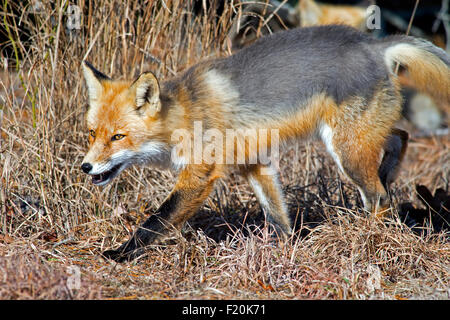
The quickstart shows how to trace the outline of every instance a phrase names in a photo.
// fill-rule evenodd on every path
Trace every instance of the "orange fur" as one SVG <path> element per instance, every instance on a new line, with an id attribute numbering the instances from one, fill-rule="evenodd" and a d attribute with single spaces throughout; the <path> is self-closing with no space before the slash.
<path id="1" fill-rule="evenodd" d="M 313 0 L 300 0 L 296 8 L 296 10 L 300 18 L 300 24 L 302 27 L 316 25 L 343 24 L 348 25 L 361 30 L 365 30 L 365 20 L 366 14 L 365 9 L 359 7 L 344 5 L 334 5 L 317 3 Z"/>
<path id="2" fill-rule="evenodd" d="M 168 200 L 175 193 L 179 193 L 179 199 L 174 210 L 174 214 L 166 221 L 176 228 L 180 228 L 184 222 L 188 220 L 200 207 L 212 191 L 216 180 L 222 177 L 223 172 L 221 166 L 208 166 L 192 165 L 180 172 L 178 181 L 168 197 Z"/>

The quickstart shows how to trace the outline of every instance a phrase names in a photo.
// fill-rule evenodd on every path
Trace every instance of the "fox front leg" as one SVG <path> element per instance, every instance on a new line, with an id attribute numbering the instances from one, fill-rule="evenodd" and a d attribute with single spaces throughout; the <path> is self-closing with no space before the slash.
<path id="1" fill-rule="evenodd" d="M 167 234 L 173 226 L 178 229 L 191 217 L 194 215 L 213 189 L 214 181 L 221 176 L 216 166 L 196 166 L 192 165 L 184 169 L 180 174 L 177 182 L 173 190 L 156 212 L 147 219 L 144 223 L 134 234 L 132 238 L 115 250 L 108 250 L 103 252 L 103 256 L 119 262 L 132 260 L 142 255 L 145 251 L 144 247 L 157 241 Z"/>

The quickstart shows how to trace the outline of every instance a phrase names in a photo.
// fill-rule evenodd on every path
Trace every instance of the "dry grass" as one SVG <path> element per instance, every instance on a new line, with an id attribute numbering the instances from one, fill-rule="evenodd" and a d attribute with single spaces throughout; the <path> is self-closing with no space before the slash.
<path id="1" fill-rule="evenodd" d="M 356 209 L 362 204 L 355 187 L 339 177 L 336 168 L 319 143 L 311 142 L 294 145 L 284 152 L 281 163 L 282 181 L 292 217 L 296 222 L 297 235 L 285 244 L 274 241 L 250 189 L 239 177 L 232 176 L 220 182 L 197 216 L 166 245 L 153 247 L 145 257 L 129 263 L 119 264 L 101 259 L 99 253 L 108 248 L 117 246 L 160 204 L 173 185 L 174 177 L 171 173 L 147 168 L 130 168 L 112 184 L 104 188 L 94 187 L 79 168 L 88 141 L 83 116 L 87 108 L 86 93 L 79 68 L 84 56 L 100 69 L 113 77 L 133 76 L 141 70 L 150 69 L 163 79 L 177 73 L 204 57 L 229 54 L 229 43 L 226 39 L 232 8 L 225 5 L 222 17 L 215 17 L 213 8 L 206 10 L 200 5 L 194 16 L 191 1 L 158 1 L 124 3 L 110 0 L 89 5 L 81 0 L 78 4 L 84 13 L 80 31 L 65 30 L 67 5 L 45 5 L 40 12 L 26 11 L 11 2 L 3 1 L 1 20 L 9 27 L 7 46 L 13 48 L 11 60 L 3 60 L 0 87 L 1 110 L 0 183 L 0 299 L 166 298 L 269 299 L 298 299 L 307 298 L 330 299 L 412 298 L 449 299 L 450 247 L 447 234 L 430 232 L 425 236 L 418 235 L 394 217 L 385 223 L 374 220 Z M 396 204 L 406 201 L 419 205 L 415 189 L 415 184 L 424 184 L 433 191 L 440 187 L 448 191 L 450 139 L 446 137 L 413 139 L 401 175 L 393 188 L 392 200 Z M 77 266 L 82 273 L 79 289 L 69 289 L 69 266 Z M 30 40 L 18 39 L 19 30 L 27 30 Z"/>

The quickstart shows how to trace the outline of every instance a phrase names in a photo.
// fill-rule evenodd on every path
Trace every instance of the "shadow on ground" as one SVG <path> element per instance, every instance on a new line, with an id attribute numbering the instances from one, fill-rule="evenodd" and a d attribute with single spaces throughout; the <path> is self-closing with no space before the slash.
<path id="1" fill-rule="evenodd" d="M 291 220 L 294 224 L 294 231 L 303 238 L 316 227 L 326 220 L 335 217 L 338 210 L 355 212 L 360 215 L 368 214 L 362 210 L 362 202 L 356 188 L 349 183 L 345 183 L 338 179 L 329 179 L 319 175 L 315 182 L 306 186 L 288 185 L 283 188 L 287 201 Z M 260 232 L 267 224 L 265 216 L 255 198 L 245 203 L 231 197 L 226 206 L 222 205 L 219 197 L 214 196 L 211 201 L 218 210 L 214 210 L 211 206 L 205 205 L 195 217 L 189 220 L 190 230 L 202 230 L 205 235 L 218 242 L 226 240 L 227 236 L 232 235 L 237 232 L 243 232 L 245 236 L 250 232 Z M 416 234 L 423 236 L 435 233 L 450 231 L 450 193 L 442 189 L 437 189 L 433 196 L 426 186 L 417 186 L 416 188 L 422 205 L 409 202 L 400 203 L 395 210 L 395 215 Z M 189 239 L 189 234 L 183 234 Z"/>

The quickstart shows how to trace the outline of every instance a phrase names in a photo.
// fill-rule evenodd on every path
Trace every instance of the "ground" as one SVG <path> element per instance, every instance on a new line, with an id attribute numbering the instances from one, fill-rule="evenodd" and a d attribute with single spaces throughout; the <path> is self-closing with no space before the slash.
<path id="1" fill-rule="evenodd" d="M 345 299 L 449 299 L 450 271 L 449 214 L 448 207 L 426 206 L 420 199 L 417 185 L 425 186 L 432 194 L 449 194 L 449 136 L 423 135 L 404 119 L 398 124 L 411 133 L 411 140 L 399 177 L 391 188 L 393 215 L 382 222 L 361 211 L 361 200 L 355 187 L 342 177 L 319 141 L 297 142 L 282 153 L 280 166 L 281 178 L 291 217 L 296 226 L 294 237 L 285 242 L 277 241 L 266 224 L 260 208 L 248 185 L 235 174 L 218 182 L 216 188 L 199 212 L 183 229 L 162 245 L 150 248 L 145 256 L 132 262 L 120 264 L 101 258 L 101 251 L 119 246 L 146 217 L 157 209 L 174 184 L 175 178 L 172 173 L 148 168 L 130 168 L 107 187 L 95 187 L 79 168 L 86 149 L 88 132 L 84 120 L 87 104 L 87 96 L 81 73 L 81 60 L 86 57 L 102 71 L 116 78 L 130 77 L 147 68 L 162 78 L 171 77 L 204 57 L 229 54 L 225 31 L 228 20 L 200 14 L 191 21 L 185 17 L 179 1 L 167 2 L 168 9 L 153 3 L 146 10 L 124 7 L 113 1 L 98 6 L 98 11 L 86 7 L 80 8 L 86 13 L 80 30 L 59 28 L 55 21 L 66 21 L 62 9 L 44 5 L 45 15 L 36 15 L 33 21 L 26 13 L 21 19 L 21 28 L 27 28 L 32 37 L 29 42 L 15 37 L 19 32 L 18 25 L 8 18 L 10 44 L 18 53 L 1 72 L 0 221 L 0 299 Z M 422 220 L 413 215 L 411 209 L 423 210 Z"/>

